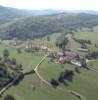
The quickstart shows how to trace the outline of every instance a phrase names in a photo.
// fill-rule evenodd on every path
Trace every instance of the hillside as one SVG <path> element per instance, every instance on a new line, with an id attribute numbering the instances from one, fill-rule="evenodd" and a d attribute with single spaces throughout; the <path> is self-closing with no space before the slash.
<path id="1" fill-rule="evenodd" d="M 98 79 L 95 77 L 98 77 L 98 66 L 97 68 L 98 63 L 98 59 L 96 59 L 96 61 L 91 62 L 87 65 L 91 65 L 91 69 L 92 68 L 96 69 L 97 72 L 83 68 L 80 68 L 78 73 L 75 69 L 77 67 L 75 66 L 70 64 L 64 63 L 66 64 L 60 64 L 52 62 L 51 63 L 49 58 L 48 58 L 38 67 L 38 71 L 41 77 L 48 82 L 50 82 L 52 78 L 58 80 L 58 78 L 61 72 L 63 72 L 66 70 L 71 70 L 74 72 L 74 76 L 72 80 L 72 81 L 65 80 L 64 83 L 60 83 L 58 87 L 57 88 L 53 88 L 52 85 L 50 86 L 44 83 L 44 81 L 41 81 L 39 77 L 38 77 L 36 73 L 30 74 L 25 76 L 23 80 L 20 81 L 18 85 L 14 86 L 11 87 L 2 94 L 2 97 L 4 97 L 8 94 L 10 94 L 15 97 L 16 100 L 32 100 L 32 98 L 35 100 L 75 100 L 83 100 L 85 99 L 81 99 L 72 94 L 66 91 L 69 90 L 73 90 L 77 92 L 86 98 L 85 100 L 97 100 L 98 96 Z M 13 57 L 15 57 L 17 61 L 17 62 L 22 64 L 23 66 L 23 70 L 27 70 L 35 68 L 37 64 L 39 64 L 44 55 L 43 53 L 42 55 L 37 52 L 33 52 L 29 53 L 25 52 L 18 53 L 16 48 L 9 44 L 9 45 L 2 41 L 2 42 L 0 45 L 0 55 L 2 58 L 2 52 L 5 48 L 9 50 L 11 59 Z M 92 44 L 89 46 L 95 48 L 94 45 L 95 43 L 98 44 L 98 38 L 97 40 L 98 34 L 98 27 L 94 27 L 94 31 L 92 32 L 88 31 L 90 30 L 83 29 L 75 33 L 75 37 L 78 39 L 80 39 L 91 40 Z M 52 44 L 53 45 L 51 49 L 53 49 L 55 45 L 55 36 L 53 33 L 51 41 L 53 39 L 54 42 L 50 41 L 44 42 L 44 45 L 47 45 L 47 42 Z M 40 44 L 41 45 L 42 40 L 37 41 L 37 39 L 33 40 L 32 39 L 32 43 Z M 2 98 L 0 98 L 0 100 L 5 100 Z M 75 45 L 73 42 L 70 44 Z M 79 52 L 80 55 L 83 52 Z M 8 41 L 7 39 L 7 41 L 5 40 L 7 43 Z M 72 48 L 74 48 L 73 45 Z M 78 49 L 78 44 L 77 47 Z M 98 48 L 96 48 L 97 49 L 98 51 Z"/>
<path id="2" fill-rule="evenodd" d="M 98 15 L 98 11 L 90 10 L 73 10 L 71 11 L 65 11 L 67 12 L 80 13 L 90 14 L 94 15 Z"/>
<path id="3" fill-rule="evenodd" d="M 28 16 L 32 15 L 31 14 L 25 10 L 21 10 L 13 8 L 0 6 L 0 25 L 5 23 L 16 19 L 17 18 Z"/>
<path id="4" fill-rule="evenodd" d="M 42 10 L 29 10 L 23 9 L 19 9 L 8 7 L 0 6 L 0 25 L 5 23 L 16 19 L 22 17 L 31 16 L 44 15 L 49 15 L 59 13 L 63 11 L 60 10 L 54 10 L 50 9 Z"/>
<path id="5" fill-rule="evenodd" d="M 36 38 L 48 35 L 54 33 L 59 33 L 57 32 L 63 33 L 67 33 L 72 31 L 76 31 L 78 27 L 79 28 L 87 27 L 92 28 L 90 27 L 98 25 L 98 16 L 96 15 L 85 14 L 81 13 L 82 14 L 68 13 L 59 13 L 61 14 L 47 15 L 41 16 L 37 16 L 22 18 L 18 20 L 16 20 L 6 24 L 3 24 L 0 28 L 0 37 L 6 39 L 10 39 L 16 37 L 20 39 L 35 38 L 36 36 Z"/>
<path id="6" fill-rule="evenodd" d="M 45 15 L 49 15 L 63 13 L 63 12 L 66 13 L 72 13 L 77 14 L 82 13 L 87 14 L 98 15 L 98 12 L 97 11 L 83 10 L 71 10 L 73 11 L 68 10 L 64 10 L 50 9 L 35 10 L 30 9 L 32 10 L 20 9 L 19 9 L 8 7 L 0 6 L 0 25 L 13 20 L 14 18 L 14 20 L 21 17 L 30 16 L 36 16 Z"/>

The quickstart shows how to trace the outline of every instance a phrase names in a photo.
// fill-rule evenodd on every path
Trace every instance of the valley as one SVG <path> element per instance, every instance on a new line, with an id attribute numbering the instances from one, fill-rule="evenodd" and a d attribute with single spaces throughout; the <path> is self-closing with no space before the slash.
<path id="1" fill-rule="evenodd" d="M 0 21 L 0 100 L 6 100 L 5 97 L 7 96 L 11 96 L 15 98 L 14 100 L 98 100 L 98 43 L 98 14 L 85 13 L 77 12 L 79 13 L 53 11 L 48 13 L 45 11 L 41 11 L 44 13 L 35 13 L 35 15 L 33 11 L 22 10 L 11 8 L 4 7 L 0 7 Z"/>
<path id="2" fill-rule="evenodd" d="M 82 95 L 87 99 L 85 100 L 93 100 L 91 99 L 97 100 L 97 94 L 98 88 L 97 83 L 98 81 L 96 77 L 98 76 L 98 73 L 96 73 L 93 71 L 83 68 L 81 69 L 79 74 L 75 72 L 75 74 L 74 78 L 72 82 L 68 82 L 68 86 L 63 84 L 60 84 L 61 91 L 59 88 L 53 88 L 51 85 L 49 86 L 46 84 L 41 80 L 39 78 L 36 74 L 27 75 L 22 81 L 20 81 L 19 85 L 15 86 L 13 86 L 6 91 L 5 92 L 3 96 L 7 94 L 13 94 L 16 99 L 21 100 L 25 100 L 29 98 L 29 100 L 30 100 L 33 98 L 36 100 L 38 100 L 40 97 L 40 100 L 46 100 L 44 99 L 51 100 L 49 99 L 54 100 L 54 99 L 58 100 L 61 98 L 65 100 L 66 99 L 75 100 L 79 100 L 78 98 L 71 94 L 67 92 L 66 93 L 66 89 L 75 91 Z M 15 57 L 16 58 L 18 62 L 22 64 L 24 70 L 29 68 L 32 69 L 37 65 L 45 54 L 48 54 L 46 53 L 45 53 L 41 55 L 35 52 L 26 53 L 25 51 L 22 51 L 22 53 L 17 53 L 17 48 L 8 44 L 7 45 L 5 41 L 0 43 L 0 53 L 1 53 L 5 48 L 9 50 L 10 54 L 11 57 Z M 75 67 L 74 65 L 66 64 L 58 64 L 51 62 L 49 62 L 49 58 L 47 58 L 40 66 L 37 70 L 38 70 L 39 74 L 47 81 L 50 83 L 50 80 L 53 78 L 57 79 L 57 78 L 59 74 L 60 73 L 65 70 L 71 70 L 75 71 Z M 93 45 L 89 46 L 93 48 L 94 44 L 93 43 L 97 43 L 97 35 L 96 31 L 92 32 L 94 35 L 92 36 L 91 32 L 90 32 L 86 30 L 84 33 L 84 30 L 82 34 L 82 31 L 78 32 L 75 33 L 75 37 L 81 39 L 89 39 L 92 41 L 92 44 Z M 43 40 L 43 42 L 41 43 L 42 40 L 37 40 L 39 39 L 32 40 L 32 45 L 34 45 L 34 43 L 38 45 L 50 46 L 52 50 L 52 48 L 57 48 L 55 45 L 55 40 L 51 41 L 47 41 L 44 37 Z M 97 58 L 96 61 L 92 62 L 90 62 L 90 65 L 97 70 L 97 60 L 98 62 Z M 78 44 L 76 43 L 74 43 L 72 39 L 70 42 L 71 42 L 70 45 L 73 45 L 71 46 L 67 46 L 67 47 L 72 49 L 76 49 L 76 45 L 74 48 L 73 44 Z M 77 48 L 80 47 L 80 44 L 77 45 Z M 57 51 L 58 53 L 59 49 L 53 49 Z M 90 34 L 88 38 L 88 35 L 86 36 L 86 33 L 89 34 Z M 50 40 L 53 38 L 51 35 Z M 34 89 L 33 91 L 32 87 L 33 85 Z M 80 33 L 81 35 L 81 36 L 79 35 Z M 96 30 L 98 29 L 97 27 Z M 53 46 L 50 45 L 52 44 Z M 69 43 L 67 44 L 69 45 Z M 2 54 L 0 54 L 1 56 Z M 27 95 L 24 95 L 25 94 Z"/>

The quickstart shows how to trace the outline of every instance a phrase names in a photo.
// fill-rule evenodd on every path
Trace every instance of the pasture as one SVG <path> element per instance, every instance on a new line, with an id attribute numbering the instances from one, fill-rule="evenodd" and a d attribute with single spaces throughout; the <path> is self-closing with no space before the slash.
<path id="1" fill-rule="evenodd" d="M 39 68 L 38 71 L 43 78 L 49 82 L 53 78 L 57 79 L 59 75 L 61 72 L 67 70 L 65 69 L 70 69 L 74 71 L 75 73 L 74 77 L 72 82 L 67 81 L 68 85 L 67 87 L 65 84 L 60 84 L 59 87 L 63 89 L 60 90 L 59 88 L 54 88 L 51 86 L 49 86 L 41 81 L 36 74 L 32 74 L 25 76 L 25 77 L 17 86 L 13 86 L 9 89 L 3 94 L 3 97 L 8 94 L 12 94 L 15 98 L 15 100 L 61 100 L 79 100 L 78 98 L 73 95 L 69 93 L 64 91 L 64 89 L 67 90 L 65 89 L 73 90 L 84 96 L 88 100 L 98 100 L 98 73 L 96 73 L 90 70 L 84 68 L 80 69 L 80 73 L 76 73 L 75 70 L 75 66 L 68 64 L 57 64 L 50 62 L 48 62 L 49 60 L 47 57 L 46 61 L 43 62 Z M 17 54 L 17 49 L 8 45 L 1 43 L 0 46 L 0 56 L 2 56 L 2 52 L 4 49 L 8 49 L 11 57 L 15 57 L 17 60 L 17 62 L 22 64 L 23 65 L 23 69 L 25 70 L 29 68 L 35 68 L 35 66 L 39 63 L 43 56 L 35 55 L 33 53 L 29 53 L 23 52 L 19 54 L 18 52 Z M 98 33 L 97 28 L 98 30 L 97 26 L 94 30 L 94 32 L 84 31 L 80 31 L 76 33 L 75 32 L 75 37 L 81 39 L 91 40 L 93 44 L 91 46 L 93 49 L 95 43 L 98 43 Z M 51 40 L 52 38 L 53 42 L 49 41 L 51 42 L 42 41 L 43 44 L 46 43 L 46 45 L 51 46 L 49 47 L 58 50 L 55 46 L 54 38 L 51 35 Z M 89 64 L 97 70 L 98 68 L 98 60 Z M 41 45 L 41 40 L 35 40 L 36 43 Z M 71 46 L 74 48 L 76 48 L 76 46 Z M 76 43 L 72 44 L 70 45 L 75 45 Z M 0 98 L 0 100 L 3 100 L 3 98 Z M 35 88 L 32 88 L 33 87 Z"/>

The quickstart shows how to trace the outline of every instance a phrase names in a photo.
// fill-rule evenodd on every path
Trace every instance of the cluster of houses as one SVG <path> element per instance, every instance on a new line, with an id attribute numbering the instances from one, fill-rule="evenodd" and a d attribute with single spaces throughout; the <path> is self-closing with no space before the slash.
<path id="1" fill-rule="evenodd" d="M 66 51 L 62 52 L 58 52 L 57 55 L 59 58 L 58 60 L 60 63 L 69 62 L 74 58 L 75 54 L 69 51 Z"/>
<path id="2" fill-rule="evenodd" d="M 90 49 L 81 48 L 76 49 L 81 52 L 88 52 L 89 50 Z"/>
<path id="3" fill-rule="evenodd" d="M 56 63 L 64 63 L 62 64 L 67 63 L 69 63 L 78 67 L 82 67 L 82 63 L 80 58 L 78 57 L 80 56 L 75 53 L 71 51 L 64 51 L 62 52 L 58 52 L 57 54 L 57 58 Z"/>

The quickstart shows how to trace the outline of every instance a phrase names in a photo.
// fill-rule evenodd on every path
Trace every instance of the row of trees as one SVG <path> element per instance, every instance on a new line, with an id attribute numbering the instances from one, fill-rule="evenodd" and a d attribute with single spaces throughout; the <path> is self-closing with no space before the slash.
<path id="1" fill-rule="evenodd" d="M 3 57 L 0 57 L 0 78 L 1 76 L 0 81 L 0 89 L 4 87 L 6 85 L 13 80 L 15 80 L 15 82 L 12 82 L 16 84 L 17 83 L 23 78 L 22 69 L 22 64 L 18 64 L 16 58 L 9 59 L 11 58 L 9 57 L 10 55 L 9 51 L 6 49 L 3 51 Z"/>
<path id="2" fill-rule="evenodd" d="M 91 45 L 92 44 L 91 40 L 78 39 L 74 38 L 73 38 L 75 41 L 81 44 L 87 44 Z"/>
<path id="3" fill-rule="evenodd" d="M 88 53 L 85 57 L 89 59 L 94 59 L 98 58 L 98 51 L 94 51 L 89 53 Z"/>
<path id="4" fill-rule="evenodd" d="M 56 39 L 56 46 L 63 50 L 67 49 L 66 48 L 66 46 L 68 42 L 68 38 L 64 36 L 66 35 L 64 34 L 61 35 L 61 36 Z"/>
<path id="5" fill-rule="evenodd" d="M 90 44 L 92 44 L 91 40 L 86 40 L 73 38 L 74 40 L 80 44 L 81 44 L 81 48 L 87 49 L 88 48 L 86 44 L 92 45 Z"/>

